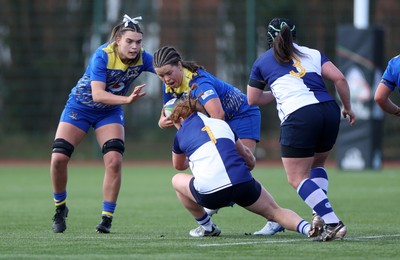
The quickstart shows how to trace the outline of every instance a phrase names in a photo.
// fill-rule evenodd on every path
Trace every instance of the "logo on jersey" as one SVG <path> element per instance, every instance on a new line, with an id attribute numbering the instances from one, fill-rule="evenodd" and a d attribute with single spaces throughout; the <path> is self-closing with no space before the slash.
<path id="1" fill-rule="evenodd" d="M 214 94 L 215 94 L 213 90 L 208 90 L 202 94 L 201 98 L 204 100 L 208 97 Z"/>
<path id="2" fill-rule="evenodd" d="M 119 82 L 115 84 L 109 89 L 113 92 L 119 92 L 124 89 L 125 85 L 124 82 Z"/>

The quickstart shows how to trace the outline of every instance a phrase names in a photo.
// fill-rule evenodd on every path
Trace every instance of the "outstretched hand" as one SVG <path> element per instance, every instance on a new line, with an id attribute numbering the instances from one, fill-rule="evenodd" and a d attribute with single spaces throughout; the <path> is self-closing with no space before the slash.
<path id="1" fill-rule="evenodd" d="M 143 85 L 136 86 L 133 91 L 128 97 L 128 102 L 129 104 L 134 102 L 138 100 L 140 98 L 146 95 L 146 93 L 141 91 L 145 86 L 145 84 L 141 84 Z"/>

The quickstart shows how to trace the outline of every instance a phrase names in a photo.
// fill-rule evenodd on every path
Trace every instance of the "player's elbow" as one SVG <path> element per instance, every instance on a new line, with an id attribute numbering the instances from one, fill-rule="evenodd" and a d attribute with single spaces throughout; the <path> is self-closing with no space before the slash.
<path id="1" fill-rule="evenodd" d="M 92 97 L 93 101 L 97 103 L 101 103 L 102 99 L 101 100 L 101 95 L 97 92 L 92 92 Z"/>
<path id="2" fill-rule="evenodd" d="M 175 169 L 179 171 L 183 171 L 187 169 L 188 167 L 187 165 L 174 163 L 173 165 Z"/>
<path id="3" fill-rule="evenodd" d="M 382 108 L 387 101 L 387 98 L 380 95 L 375 94 L 374 96 L 374 100 L 378 105 L 378 106 Z"/>
<path id="4" fill-rule="evenodd" d="M 247 99 L 247 100 L 250 106 L 251 105 L 258 105 L 258 99 L 252 96 L 248 96 Z"/>
<path id="5" fill-rule="evenodd" d="M 376 93 L 375 93 L 374 97 L 374 101 L 379 105 L 381 105 L 385 100 L 385 98 L 380 95 Z"/>
<path id="6" fill-rule="evenodd" d="M 173 155 L 172 163 L 174 168 L 177 170 L 181 171 L 186 170 L 189 166 L 188 160 L 185 156 L 184 160 L 182 156 L 179 156 Z"/>
<path id="7" fill-rule="evenodd" d="M 210 117 L 223 120 L 225 119 L 225 113 L 222 109 L 221 111 L 215 111 L 211 113 L 209 113 Z"/>

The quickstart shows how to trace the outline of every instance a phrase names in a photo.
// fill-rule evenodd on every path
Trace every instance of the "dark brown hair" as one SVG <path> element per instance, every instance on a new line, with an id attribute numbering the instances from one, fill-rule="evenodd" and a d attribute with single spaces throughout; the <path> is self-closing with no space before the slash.
<path id="1" fill-rule="evenodd" d="M 299 51 L 299 50 L 295 48 L 293 44 L 296 38 L 296 28 L 294 24 L 288 19 L 280 18 L 274 18 L 269 23 L 267 31 L 268 45 L 273 48 L 275 58 L 279 63 L 283 63 L 287 62 L 292 59 L 295 55 L 300 56 L 305 55 Z"/>
<path id="2" fill-rule="evenodd" d="M 128 22 L 126 26 L 124 25 L 126 24 L 124 21 L 123 23 L 116 25 L 112 30 L 109 40 L 109 42 L 113 42 L 118 37 L 122 37 L 123 34 L 127 31 L 131 31 L 143 34 L 143 33 L 138 23 L 136 24 L 132 22 Z"/>
<path id="3" fill-rule="evenodd" d="M 154 53 L 153 58 L 153 65 L 155 68 L 159 68 L 166 65 L 170 65 L 177 66 L 180 62 L 184 68 L 186 68 L 192 72 L 196 72 L 199 69 L 203 69 L 204 71 L 204 67 L 200 65 L 193 61 L 183 61 L 182 57 L 178 51 L 173 47 L 169 46 L 164 46 L 159 49 Z"/>

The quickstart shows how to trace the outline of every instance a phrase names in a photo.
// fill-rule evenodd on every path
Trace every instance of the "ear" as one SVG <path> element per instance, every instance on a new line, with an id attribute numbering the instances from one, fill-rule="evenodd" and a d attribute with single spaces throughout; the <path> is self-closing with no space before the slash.
<path id="1" fill-rule="evenodd" d="M 178 65 L 179 70 L 183 71 L 181 70 L 183 70 L 183 66 L 181 60 L 180 62 L 179 60 Z"/>
<path id="2" fill-rule="evenodd" d="M 115 40 L 116 44 L 119 46 L 120 45 L 121 37 L 116 37 Z"/>

